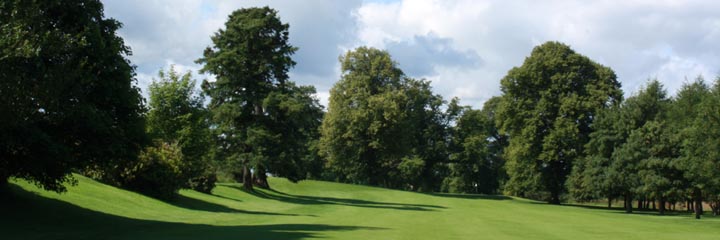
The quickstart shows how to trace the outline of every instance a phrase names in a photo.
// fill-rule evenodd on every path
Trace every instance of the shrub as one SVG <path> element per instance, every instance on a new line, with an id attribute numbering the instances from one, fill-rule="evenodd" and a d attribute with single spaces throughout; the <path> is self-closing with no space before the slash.
<path id="1" fill-rule="evenodd" d="M 154 197 L 165 200 L 171 199 L 176 196 L 178 191 L 187 181 L 182 179 L 182 173 L 181 169 L 182 159 L 182 155 L 181 150 L 176 143 L 155 142 L 154 145 L 146 148 L 140 153 L 137 164 L 125 171 L 123 176 L 124 182 L 124 187 Z"/>

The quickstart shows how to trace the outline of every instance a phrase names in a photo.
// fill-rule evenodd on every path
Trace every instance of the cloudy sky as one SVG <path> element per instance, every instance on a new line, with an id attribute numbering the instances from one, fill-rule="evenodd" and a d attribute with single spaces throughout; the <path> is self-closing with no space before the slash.
<path id="1" fill-rule="evenodd" d="M 282 21 L 290 24 L 290 42 L 300 50 L 293 56 L 298 65 L 291 71 L 291 79 L 299 83 L 315 85 L 322 103 L 326 106 L 329 89 L 339 78 L 338 56 L 350 49 L 363 45 L 387 49 L 408 76 L 431 80 L 435 91 L 448 98 L 459 96 L 463 104 L 480 107 L 485 100 L 500 93 L 499 82 L 511 67 L 520 65 L 533 47 L 546 41 L 562 41 L 578 52 L 614 69 L 627 96 L 637 91 L 649 78 L 657 78 L 673 93 L 687 80 L 701 75 L 713 81 L 720 73 L 720 1 L 630 0 L 612 1 L 528 1 L 432 0 L 306 0 L 251 1 L 189 0 L 104 0 L 106 15 L 125 23 L 119 33 L 134 52 L 130 59 L 137 67 L 139 84 L 143 90 L 159 70 L 173 64 L 181 71 L 193 71 L 197 79 L 212 77 L 197 74 L 200 66 L 193 63 L 211 43 L 210 36 L 222 27 L 229 14 L 238 8 L 267 5 L 278 10 Z"/>

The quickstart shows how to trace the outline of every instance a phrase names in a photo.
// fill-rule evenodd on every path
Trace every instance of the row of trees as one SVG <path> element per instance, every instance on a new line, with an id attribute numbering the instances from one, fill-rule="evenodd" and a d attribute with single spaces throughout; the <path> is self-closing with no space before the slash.
<path id="1" fill-rule="evenodd" d="M 498 189 L 503 162 L 499 155 L 504 139 L 494 128 L 493 115 L 497 100 L 489 101 L 485 110 L 481 111 L 458 105 L 458 98 L 448 103 L 439 95 L 433 93 L 429 81 L 410 78 L 404 75 L 387 52 L 372 48 L 360 47 L 345 54 L 340 59 L 343 75 L 331 90 L 328 111 L 322 123 L 320 143 L 320 154 L 327 159 L 327 168 L 324 177 L 334 180 L 387 187 L 423 191 L 440 191 L 493 193 Z"/>
<path id="2" fill-rule="evenodd" d="M 720 136 L 716 130 L 720 114 L 720 84 L 711 88 L 700 78 L 692 83 L 687 83 L 680 89 L 675 98 L 669 98 L 659 82 L 653 81 L 637 94 L 599 114 L 586 149 L 586 156 L 578 159 L 568 182 L 570 193 L 575 199 L 586 200 L 606 198 L 609 202 L 613 199 L 623 199 L 626 211 L 631 213 L 633 199 L 638 200 L 638 208 L 647 208 L 647 201 L 659 202 L 658 209 L 661 214 L 669 207 L 681 202 L 693 207 L 698 217 L 702 212 L 703 199 L 709 202 L 714 214 L 718 214 L 718 205 L 720 172 L 718 159 L 716 155 L 718 151 L 717 140 Z"/>
<path id="3" fill-rule="evenodd" d="M 297 49 L 289 44 L 288 25 L 280 21 L 276 11 L 266 7 L 237 10 L 230 15 L 224 27 L 212 36 L 212 44 L 197 61 L 204 72 L 215 76 L 215 81 L 203 81 L 199 92 L 190 73 L 162 70 L 149 88 L 149 101 L 146 105 L 134 83 L 134 68 L 125 57 L 131 53 L 115 32 L 122 24 L 103 16 L 100 2 L 90 0 L 73 2 L 51 1 L 42 4 L 24 1 L 0 2 L 0 77 L 0 111 L 0 180 L 4 185 L 10 177 L 25 178 L 49 190 L 64 191 L 63 182 L 72 181 L 71 172 L 79 172 L 105 182 L 162 198 L 172 198 L 181 187 L 211 192 L 218 172 L 230 174 L 251 192 L 254 186 L 269 188 L 268 174 L 295 180 L 314 178 L 411 190 L 468 193 L 504 193 L 557 203 L 570 198 L 577 200 L 623 199 L 629 212 L 635 199 L 643 206 L 658 200 L 661 214 L 669 203 L 691 201 L 700 215 L 703 199 L 710 201 L 715 213 L 718 209 L 720 182 L 717 159 L 720 146 L 715 140 L 720 136 L 720 86 L 708 87 L 702 80 L 686 84 L 676 97 L 670 99 L 656 80 L 625 101 L 614 72 L 556 41 L 537 46 L 521 66 L 511 69 L 501 81 L 502 95 L 489 99 L 481 110 L 459 105 L 459 99 L 446 100 L 433 92 L 429 81 L 407 77 L 386 51 L 361 46 L 340 57 L 342 76 L 331 90 L 327 112 L 318 104 L 313 86 L 300 86 L 289 80 L 288 72 L 295 64 L 291 56 Z"/>

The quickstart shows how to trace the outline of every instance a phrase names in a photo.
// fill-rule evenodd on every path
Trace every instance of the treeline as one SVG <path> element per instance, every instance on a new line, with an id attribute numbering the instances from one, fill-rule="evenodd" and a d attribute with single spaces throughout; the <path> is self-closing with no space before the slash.
<path id="1" fill-rule="evenodd" d="M 499 156 L 505 139 L 494 127 L 494 111 L 496 100 L 490 100 L 482 111 L 459 105 L 457 98 L 448 103 L 439 95 L 433 93 L 429 81 L 410 78 L 404 75 L 387 52 L 372 48 L 360 47 L 341 56 L 342 77 L 331 90 L 328 110 L 321 125 L 320 154 L 327 160 L 323 178 L 332 180 L 419 191 L 440 191 L 484 193 L 495 193 L 502 180 L 502 160 Z"/>
<path id="2" fill-rule="evenodd" d="M 648 205 L 658 203 L 657 208 L 661 214 L 677 203 L 682 203 L 694 209 L 698 217 L 702 212 L 703 201 L 707 202 L 716 216 L 719 212 L 720 194 L 720 174 L 718 154 L 720 150 L 717 140 L 720 136 L 718 131 L 720 116 L 720 82 L 716 82 L 713 87 L 707 85 L 701 77 L 694 82 L 685 83 L 674 98 L 669 98 L 661 84 L 656 81 L 649 82 L 642 90 L 622 103 L 613 106 L 598 114 L 583 157 L 577 159 L 567 184 L 571 196 L 578 200 L 605 199 L 622 199 L 627 212 L 632 212 L 633 199 L 638 201 L 637 208 L 648 209 Z"/>
<path id="3" fill-rule="evenodd" d="M 314 87 L 296 85 L 287 74 L 295 64 L 292 57 L 297 48 L 289 44 L 288 24 L 281 22 L 275 10 L 266 7 L 242 9 L 232 12 L 223 28 L 211 36 L 212 43 L 196 62 L 216 81 L 202 81 L 199 92 L 192 74 L 162 69 L 149 88 L 147 103 L 134 85 L 135 69 L 126 58 L 131 52 L 116 33 L 122 24 L 103 16 L 102 4 L 96 1 L 17 1 L 0 2 L 0 111 L 0 180 L 4 186 L 10 177 L 27 179 L 49 190 L 63 191 L 65 182 L 72 182 L 72 171 L 115 185 L 165 199 L 172 199 L 182 187 L 210 193 L 219 177 L 229 176 L 250 191 L 255 187 L 269 188 L 268 175 L 286 177 L 292 181 L 319 179 L 428 192 L 507 194 L 559 203 L 563 201 L 622 200 L 630 212 L 636 199 L 641 209 L 657 202 L 660 213 L 679 202 L 694 206 L 699 217 L 703 202 L 709 203 L 717 215 L 720 198 L 720 171 L 717 157 L 720 147 L 720 85 L 709 86 L 701 79 L 687 84 L 671 99 L 658 81 L 650 81 L 642 90 L 625 100 L 614 72 L 558 42 L 549 42 L 536 47 L 522 65 L 511 69 L 501 81 L 502 95 L 488 99 L 481 110 L 460 105 L 458 98 L 447 100 L 433 92 L 429 81 L 406 76 L 387 51 L 361 46 L 340 56 L 341 76 L 331 90 L 328 109 L 319 104 Z"/>

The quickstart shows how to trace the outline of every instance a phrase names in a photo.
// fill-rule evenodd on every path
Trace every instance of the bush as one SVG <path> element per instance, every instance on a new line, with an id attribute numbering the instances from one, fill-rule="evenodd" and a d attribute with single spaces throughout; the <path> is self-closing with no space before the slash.
<path id="1" fill-rule="evenodd" d="M 190 186 L 193 190 L 205 193 L 210 194 L 212 190 L 215 186 L 215 184 L 217 181 L 217 175 L 214 173 L 208 173 L 196 178 L 190 180 Z"/>
<path id="2" fill-rule="evenodd" d="M 137 164 L 125 171 L 123 177 L 124 183 L 124 187 L 154 197 L 165 200 L 171 199 L 175 197 L 178 191 L 188 181 L 182 179 L 182 173 L 181 169 L 182 159 L 182 155 L 181 150 L 176 143 L 170 144 L 156 141 L 154 145 L 146 148 L 140 153 Z"/>

